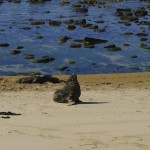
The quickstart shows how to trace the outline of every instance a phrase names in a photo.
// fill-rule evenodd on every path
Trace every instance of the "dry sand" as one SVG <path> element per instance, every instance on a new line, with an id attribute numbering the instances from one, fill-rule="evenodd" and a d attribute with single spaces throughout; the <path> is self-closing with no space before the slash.
<path id="1" fill-rule="evenodd" d="M 90 150 L 94 149 L 101 150 L 150 150 L 150 77 L 150 73 L 138 73 L 134 74 L 122 74 L 100 75 L 82 75 L 78 76 L 82 91 L 81 100 L 85 103 L 71 106 L 63 104 L 54 103 L 52 99 L 53 94 L 56 89 L 61 88 L 64 84 L 55 84 L 49 83 L 41 84 L 16 84 L 15 82 L 19 77 L 0 77 L 0 112 L 7 112 L 9 111 L 23 114 L 16 116 L 10 116 L 10 118 L 5 119 L 0 117 L 0 150 L 61 150 Z M 68 76 L 56 76 L 61 79 L 67 79 Z"/>

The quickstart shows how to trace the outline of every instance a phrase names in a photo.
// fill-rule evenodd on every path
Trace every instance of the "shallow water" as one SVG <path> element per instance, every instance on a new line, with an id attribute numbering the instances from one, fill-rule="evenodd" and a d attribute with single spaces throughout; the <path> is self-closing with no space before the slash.
<path id="1" fill-rule="evenodd" d="M 147 25 L 138 25 L 138 23 L 130 22 L 132 26 L 126 26 L 123 24 L 118 22 L 122 21 L 119 17 L 115 16 L 116 8 L 130 8 L 134 10 L 140 7 L 145 7 L 147 11 L 150 11 L 147 7 L 148 2 L 141 2 L 138 0 L 134 0 L 119 2 L 113 2 L 107 1 L 106 4 L 100 7 L 96 6 L 88 6 L 88 13 L 81 13 L 73 11 L 72 4 L 76 3 L 72 0 L 71 3 L 63 6 L 59 4 L 59 0 L 53 0 L 49 2 L 34 4 L 28 2 L 24 0 L 20 3 L 5 2 L 0 4 L 0 43 L 9 43 L 9 47 L 0 47 L 0 75 L 6 75 L 29 74 L 33 72 L 39 72 L 43 74 L 66 74 L 77 73 L 81 74 L 123 72 L 141 72 L 150 71 L 150 50 L 147 50 L 140 47 L 141 43 L 140 38 L 135 34 L 142 32 L 143 28 L 148 35 L 146 36 L 147 40 L 143 43 L 150 46 L 150 27 Z M 77 26 L 75 30 L 68 31 L 64 22 L 70 19 L 86 19 L 87 23 L 97 24 L 101 30 L 105 28 L 105 32 L 98 33 L 93 30 Z M 95 45 L 95 48 L 85 48 L 82 43 L 81 48 L 70 48 L 70 44 L 76 39 L 82 39 L 85 37 L 90 37 L 108 40 L 107 43 Z M 24 59 L 23 54 L 32 54 L 36 57 L 51 56 L 55 58 L 54 61 L 47 63 L 33 63 L 32 60 Z M 45 21 L 45 24 L 37 26 L 28 24 L 30 19 L 37 19 Z M 114 44 L 121 48 L 121 51 L 109 51 L 103 47 Z M 20 54 L 14 55 L 10 54 L 10 51 L 16 49 L 17 46 L 24 46 Z M 65 35 L 71 37 L 66 43 L 60 44 L 58 37 Z M 48 20 L 58 20 L 62 22 L 60 26 L 51 26 L 48 24 Z M 150 16 L 139 17 L 139 21 L 150 21 Z M 59 66 L 65 66 L 69 68 L 62 71 L 58 70 Z M 69 59 L 74 60 L 75 64 L 70 64 L 66 61 Z M 133 35 L 123 35 L 124 32 L 133 32 Z M 43 39 L 36 39 L 37 35 L 43 36 Z M 103 20 L 105 23 L 94 23 L 99 20 Z M 23 27 L 30 27 L 30 30 L 24 30 Z M 131 58 L 132 55 L 136 55 L 138 58 Z M 130 46 L 123 46 L 126 42 Z"/>

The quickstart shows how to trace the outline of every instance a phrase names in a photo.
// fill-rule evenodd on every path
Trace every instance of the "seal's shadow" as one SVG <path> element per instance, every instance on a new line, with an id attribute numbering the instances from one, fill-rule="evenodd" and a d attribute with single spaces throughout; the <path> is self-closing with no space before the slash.
<path id="1" fill-rule="evenodd" d="M 81 101 L 81 102 L 75 104 L 75 105 L 82 104 L 89 104 L 87 105 L 94 104 L 102 104 L 111 103 L 109 102 L 90 102 L 92 101 L 88 102 L 89 101 L 85 102 Z"/>

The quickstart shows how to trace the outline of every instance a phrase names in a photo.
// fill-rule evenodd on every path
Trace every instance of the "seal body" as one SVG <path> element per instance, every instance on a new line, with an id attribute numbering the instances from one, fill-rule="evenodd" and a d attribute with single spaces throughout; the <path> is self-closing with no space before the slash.
<path id="1" fill-rule="evenodd" d="M 78 81 L 77 79 L 77 75 L 75 74 L 71 75 L 70 75 L 68 80 L 66 82 L 63 88 L 56 91 L 53 96 L 53 100 L 56 102 L 61 103 L 73 103 L 73 104 L 81 102 L 79 99 L 79 98 L 81 94 L 80 86 Z"/>

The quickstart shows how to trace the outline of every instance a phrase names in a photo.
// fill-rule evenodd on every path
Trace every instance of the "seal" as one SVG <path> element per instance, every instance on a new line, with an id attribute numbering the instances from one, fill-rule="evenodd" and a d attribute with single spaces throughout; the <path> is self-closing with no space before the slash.
<path id="1" fill-rule="evenodd" d="M 76 104 L 82 102 L 79 100 L 80 94 L 81 96 L 81 91 L 79 83 L 77 79 L 77 75 L 75 74 L 71 75 L 70 75 L 63 88 L 56 91 L 55 92 L 53 96 L 53 99 L 55 102 L 62 103 Z"/>

